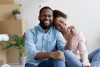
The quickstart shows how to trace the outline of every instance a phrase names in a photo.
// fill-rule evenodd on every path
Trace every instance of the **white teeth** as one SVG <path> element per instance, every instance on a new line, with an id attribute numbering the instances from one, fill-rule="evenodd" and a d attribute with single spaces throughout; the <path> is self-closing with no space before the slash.
<path id="1" fill-rule="evenodd" d="M 45 21 L 46 25 L 47 24 L 51 23 L 49 21 Z"/>
<path id="2" fill-rule="evenodd" d="M 44 21 L 47 23 L 49 23 L 49 21 Z"/>

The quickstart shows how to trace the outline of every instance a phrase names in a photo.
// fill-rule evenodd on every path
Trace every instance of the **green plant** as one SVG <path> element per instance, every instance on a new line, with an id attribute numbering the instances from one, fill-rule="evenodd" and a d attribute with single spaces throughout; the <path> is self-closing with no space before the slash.
<path id="1" fill-rule="evenodd" d="M 2 49 L 7 49 L 13 47 L 17 47 L 17 48 L 19 52 L 20 57 L 23 57 L 25 52 L 24 49 L 24 37 L 22 36 L 16 35 L 12 35 L 11 37 L 10 35 L 10 41 L 6 43 L 8 44 Z"/>
<path id="2" fill-rule="evenodd" d="M 13 14 L 20 14 L 20 11 L 18 9 L 14 9 L 16 10 L 13 10 Z"/>

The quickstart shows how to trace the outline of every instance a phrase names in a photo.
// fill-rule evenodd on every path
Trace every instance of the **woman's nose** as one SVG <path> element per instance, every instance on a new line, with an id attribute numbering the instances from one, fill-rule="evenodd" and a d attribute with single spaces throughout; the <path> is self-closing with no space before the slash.
<path id="1" fill-rule="evenodd" d="M 59 25 L 62 27 L 65 25 L 61 24 Z"/>

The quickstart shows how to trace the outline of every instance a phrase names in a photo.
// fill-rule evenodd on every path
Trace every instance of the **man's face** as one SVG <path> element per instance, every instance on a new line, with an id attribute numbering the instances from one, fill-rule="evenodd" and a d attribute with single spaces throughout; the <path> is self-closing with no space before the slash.
<path id="1" fill-rule="evenodd" d="M 43 29 L 49 29 L 52 25 L 53 18 L 53 14 L 52 10 L 48 9 L 43 9 L 39 17 L 40 24 Z"/>

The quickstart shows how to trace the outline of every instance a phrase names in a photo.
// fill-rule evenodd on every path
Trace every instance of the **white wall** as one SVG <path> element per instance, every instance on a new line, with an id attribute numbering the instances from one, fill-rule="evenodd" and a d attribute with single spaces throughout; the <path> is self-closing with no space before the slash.
<path id="1" fill-rule="evenodd" d="M 38 24 L 39 20 L 38 22 L 38 13 L 41 7 L 45 5 L 47 5 L 54 9 L 58 9 L 62 11 L 68 15 L 68 20 L 70 24 L 73 24 L 78 27 L 79 30 L 82 31 L 86 39 L 87 43 L 87 48 L 89 52 L 91 52 L 95 49 L 100 47 L 100 0 L 44 0 L 45 1 L 47 2 L 42 2 L 43 0 L 20 0 L 20 2 L 22 5 L 22 19 L 26 21 L 28 24 L 28 28 L 31 28 Z M 19 3 L 18 0 L 16 0 L 17 2 L 15 3 Z"/>

